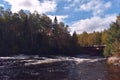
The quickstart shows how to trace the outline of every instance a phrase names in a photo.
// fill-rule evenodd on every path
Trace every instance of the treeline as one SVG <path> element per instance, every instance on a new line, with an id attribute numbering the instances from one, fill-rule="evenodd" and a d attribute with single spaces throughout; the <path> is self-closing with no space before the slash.
<path id="1" fill-rule="evenodd" d="M 104 55 L 107 56 L 113 56 L 120 57 L 120 15 L 118 15 L 116 21 L 117 22 L 114 22 L 111 24 L 109 30 L 108 28 L 108 33 L 107 37 L 106 46 L 104 50 Z"/>
<path id="2" fill-rule="evenodd" d="M 39 14 L 35 11 L 34 13 L 26 12 L 22 10 L 21 10 L 17 13 L 13 13 L 9 10 L 6 10 L 1 7 L 0 8 L 0 55 L 6 55 L 23 54 L 34 54 L 41 55 L 52 54 L 56 55 L 61 54 L 72 54 L 73 51 L 75 53 L 77 50 L 78 45 L 77 42 L 77 37 L 75 33 L 72 37 L 70 34 L 68 30 L 69 26 L 64 24 L 63 22 L 59 22 L 58 24 L 57 18 L 56 16 L 53 22 L 52 21 L 47 15 L 43 14 Z"/>
<path id="3" fill-rule="evenodd" d="M 40 14 L 35 11 L 36 12 L 32 13 L 21 10 L 17 13 L 12 13 L 9 9 L 7 10 L 3 9 L 5 8 L 0 7 L 0 56 L 11 55 L 24 54 L 31 55 L 60 55 L 58 54 L 69 55 L 79 53 L 79 54 L 82 53 L 85 48 L 83 47 L 87 47 L 95 45 L 105 45 L 104 54 L 106 56 L 120 56 L 120 15 L 117 16 L 117 18 L 116 22 L 111 23 L 110 28 L 101 32 L 95 32 L 91 33 L 83 32 L 82 34 L 78 34 L 78 36 L 74 31 L 73 35 L 70 35 L 69 28 L 69 26 L 64 24 L 63 22 L 58 22 L 56 17 L 55 17 L 53 22 L 48 16 L 44 14 Z"/>
<path id="4" fill-rule="evenodd" d="M 101 32 L 96 32 L 90 33 L 84 32 L 81 34 L 76 35 L 78 36 L 78 44 L 81 46 L 85 47 L 97 45 L 104 45 L 105 46 L 103 55 L 107 57 L 110 56 L 115 56 L 120 57 L 120 15 L 118 15 L 116 20 L 117 21 L 110 24 L 110 28 Z"/>
<path id="5" fill-rule="evenodd" d="M 104 32 L 95 32 L 91 33 L 83 32 L 83 33 L 78 35 L 78 41 L 79 45 L 84 47 L 88 46 L 101 45 L 105 45 L 106 44 L 107 34 L 107 30 L 102 31 Z"/>

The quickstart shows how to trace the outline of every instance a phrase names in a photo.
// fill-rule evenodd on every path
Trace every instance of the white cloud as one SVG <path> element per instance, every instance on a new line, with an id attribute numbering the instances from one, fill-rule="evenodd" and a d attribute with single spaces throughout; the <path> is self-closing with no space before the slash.
<path id="1" fill-rule="evenodd" d="M 111 1 L 97 0 L 67 0 L 68 2 L 66 6 L 64 6 L 64 9 L 71 9 L 72 8 L 76 11 L 83 11 L 92 12 L 93 15 L 99 15 L 103 14 L 105 10 L 109 9 L 111 7 L 112 3 Z"/>
<path id="2" fill-rule="evenodd" d="M 0 4 L 1 7 L 4 7 L 4 5 L 2 4 Z"/>
<path id="3" fill-rule="evenodd" d="M 64 5 L 64 9 L 71 9 L 73 7 L 77 6 L 78 3 L 82 1 L 76 0 L 64 0 L 68 3 L 65 7 Z"/>
<path id="4" fill-rule="evenodd" d="M 76 10 L 85 11 L 92 11 L 93 13 L 93 15 L 97 15 L 101 14 L 106 10 L 111 7 L 111 3 L 112 4 L 109 0 L 109 2 L 105 2 L 102 0 L 90 0 L 90 1 L 81 5 L 79 9 Z"/>
<path id="5" fill-rule="evenodd" d="M 64 0 L 67 2 L 71 2 L 73 0 Z"/>
<path id="6" fill-rule="evenodd" d="M 17 12 L 22 9 L 27 10 L 28 10 L 33 13 L 34 11 L 38 11 L 40 13 L 53 12 L 56 10 L 56 6 L 57 6 L 56 2 L 53 0 L 45 0 L 42 2 L 41 2 L 38 0 L 3 0 L 7 2 L 11 5 L 11 9 L 13 12 Z"/>
<path id="7" fill-rule="evenodd" d="M 64 6 L 64 9 L 70 9 L 70 8 L 75 6 L 75 4 L 73 3 L 71 4 L 68 5 L 70 6 Z"/>
<path id="8" fill-rule="evenodd" d="M 69 9 L 70 7 L 69 6 L 65 6 L 64 9 Z"/>
<path id="9" fill-rule="evenodd" d="M 58 19 L 58 22 L 63 22 L 67 17 L 68 19 L 68 15 L 56 15 L 57 19 Z M 56 16 L 51 15 L 48 15 L 52 20 L 53 21 L 55 17 Z"/>
<path id="10" fill-rule="evenodd" d="M 89 18 L 85 19 L 74 22 L 71 27 L 70 27 L 72 31 L 70 32 L 72 32 L 76 31 L 78 34 L 84 32 L 82 31 L 87 31 L 89 33 L 95 31 L 103 31 L 104 29 L 108 29 L 110 24 L 112 23 L 110 22 L 114 22 L 116 19 L 116 14 L 112 14 L 114 15 L 108 15 L 103 18 L 99 17 L 100 16 L 96 16 Z"/>

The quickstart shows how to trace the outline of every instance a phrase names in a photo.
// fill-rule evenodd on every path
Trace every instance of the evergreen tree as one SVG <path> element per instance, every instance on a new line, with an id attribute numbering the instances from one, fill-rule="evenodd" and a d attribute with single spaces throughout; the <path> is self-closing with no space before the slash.
<path id="1" fill-rule="evenodd" d="M 120 50 L 115 48 L 117 47 L 113 46 L 117 44 L 115 43 L 118 43 L 118 46 L 120 46 L 119 44 L 120 42 L 120 26 L 118 21 L 120 20 L 119 18 L 120 14 L 117 18 L 116 22 L 114 22 L 110 25 L 110 29 L 108 30 L 108 34 L 107 39 L 106 46 L 104 50 L 104 54 L 105 56 L 109 56 L 113 55 L 117 53 L 115 50 Z M 118 53 L 119 55 L 119 52 Z M 118 48 L 119 48 L 119 47 L 118 47 Z"/>

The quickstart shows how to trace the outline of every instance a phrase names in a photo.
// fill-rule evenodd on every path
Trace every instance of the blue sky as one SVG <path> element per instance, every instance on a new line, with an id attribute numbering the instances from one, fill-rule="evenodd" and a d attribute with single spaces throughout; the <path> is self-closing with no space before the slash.
<path id="1" fill-rule="evenodd" d="M 64 22 L 64 23 L 69 25 L 71 33 L 75 31 L 78 33 L 82 33 L 84 31 L 90 32 L 97 31 L 101 31 L 105 29 L 109 28 L 110 23 L 116 20 L 116 16 L 120 13 L 120 0 L 0 0 L 0 6 L 4 7 L 6 9 L 10 8 L 12 12 L 17 12 L 21 9 L 28 10 L 32 13 L 35 11 L 37 11 L 41 14 L 43 13 L 47 14 L 52 20 L 54 17 L 55 16 L 57 16 L 58 20 Z"/>

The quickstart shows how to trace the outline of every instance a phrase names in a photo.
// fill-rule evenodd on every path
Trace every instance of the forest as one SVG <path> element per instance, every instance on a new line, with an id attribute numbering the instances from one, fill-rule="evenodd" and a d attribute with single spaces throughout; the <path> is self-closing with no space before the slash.
<path id="1" fill-rule="evenodd" d="M 76 32 L 75 32 L 71 35 L 69 31 L 69 25 L 66 25 L 62 22 L 58 22 L 57 17 L 54 18 L 54 21 L 53 21 L 45 14 L 40 14 L 36 11 L 33 13 L 27 12 L 23 10 L 21 10 L 17 13 L 12 13 L 9 9 L 5 10 L 4 8 L 0 7 L 0 54 L 1 56 L 12 55 L 22 54 L 33 55 L 35 54 L 40 55 L 62 55 L 77 54 L 77 53 L 81 54 L 81 47 L 84 47 L 98 45 L 105 45 L 104 54 L 106 57 L 109 56 L 115 55 L 116 56 L 120 56 L 120 15 L 117 16 L 117 21 L 110 24 L 110 28 L 101 32 L 98 32 L 88 33 L 84 31 L 82 34 L 76 34 Z"/>
<path id="2" fill-rule="evenodd" d="M 11 55 L 24 54 L 31 55 L 35 54 L 39 55 L 46 54 L 56 54 L 56 55 L 60 54 L 64 54 L 69 53 L 69 54 L 76 51 L 77 43 L 77 37 L 75 33 L 73 36 L 71 36 L 69 31 L 68 30 L 69 26 L 64 24 L 63 22 L 59 22 L 58 24 L 57 18 L 56 16 L 53 22 L 52 21 L 47 15 L 43 14 L 39 15 L 37 11 L 36 11 L 33 13 L 28 12 L 28 13 L 22 10 L 21 10 L 17 13 L 12 13 L 9 9 L 7 10 L 3 10 L 5 9 L 1 7 L 0 10 L 0 55 Z"/>
<path id="3" fill-rule="evenodd" d="M 99 45 L 105 46 L 103 53 L 104 56 L 106 57 L 111 56 L 115 56 L 120 57 L 120 15 L 118 15 L 116 21 L 117 22 L 113 22 L 110 24 L 110 28 L 106 30 L 99 32 L 95 32 L 95 31 L 92 33 L 88 33 L 84 31 L 82 34 L 79 34 L 77 35 L 78 39 L 78 43 L 79 45 L 84 47 L 88 46 L 92 46 Z"/>

